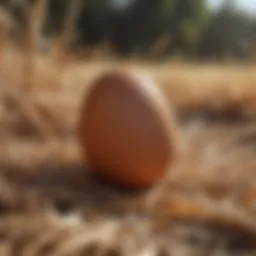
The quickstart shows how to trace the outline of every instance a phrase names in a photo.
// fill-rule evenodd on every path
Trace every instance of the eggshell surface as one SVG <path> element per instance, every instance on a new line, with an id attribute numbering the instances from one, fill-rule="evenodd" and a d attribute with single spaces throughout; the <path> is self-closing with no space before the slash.
<path id="1" fill-rule="evenodd" d="M 84 154 L 93 171 L 105 179 L 125 187 L 142 188 L 150 187 L 162 178 L 167 170 L 171 165 L 175 157 L 175 144 L 176 132 L 174 118 L 169 105 L 160 91 L 155 85 L 154 81 L 148 76 L 136 72 L 115 70 L 106 72 L 100 76 L 92 83 L 88 93 L 84 100 L 80 115 L 78 130 L 79 141 Z"/>

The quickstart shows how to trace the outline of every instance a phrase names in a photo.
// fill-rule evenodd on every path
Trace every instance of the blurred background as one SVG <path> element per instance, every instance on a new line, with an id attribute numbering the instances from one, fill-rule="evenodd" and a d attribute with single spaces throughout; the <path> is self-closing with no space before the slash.
<path id="1" fill-rule="evenodd" d="M 40 51 L 48 52 L 56 38 L 64 36 L 69 50 L 79 52 L 80 56 L 92 51 L 92 49 L 100 51 L 102 56 L 110 56 L 116 58 L 138 58 L 159 60 L 177 58 L 185 60 L 244 60 L 251 61 L 255 59 L 256 17 L 256 7 L 252 0 L 200 0 L 196 1 L 186 0 L 177 1 L 173 0 L 79 0 L 72 1 L 66 0 L 39 0 L 35 1 L 15 0 L 1 0 L 1 27 L 8 26 L 9 35 L 19 47 L 28 33 L 27 28 L 30 24 L 38 34 L 37 40 Z"/>
<path id="2" fill-rule="evenodd" d="M 235 108 L 240 108 L 254 105 L 255 95 L 255 81 L 254 72 L 256 49 L 256 8 L 252 0 L 199 0 L 195 1 L 187 0 L 85 0 L 39 0 L 35 1 L 15 0 L 1 0 L 1 66 L 2 76 L 11 86 L 32 89 L 36 85 L 55 89 L 64 84 L 70 84 L 71 71 L 84 70 L 78 74 L 75 85 L 64 86 L 71 88 L 80 87 L 78 77 L 82 75 L 80 82 L 87 80 L 101 67 L 112 65 L 137 65 L 150 71 L 152 76 L 156 76 L 164 90 L 175 104 L 190 104 L 191 108 L 201 105 L 207 105 L 211 102 L 213 107 L 230 104 Z M 184 99 L 189 93 L 189 101 Z"/>
<path id="3" fill-rule="evenodd" d="M 112 248 L 116 253 L 109 255 L 255 255 L 256 249 L 256 157 L 256 0 L 0 0 L 0 225 L 0 255 L 32 255 L 105 255 L 90 253 L 99 244 L 103 251 Z M 128 196 L 111 188 L 103 186 L 81 175 L 87 174 L 78 145 L 76 130 L 80 107 L 91 81 L 104 70 L 113 67 L 130 67 L 149 73 L 175 110 L 180 134 L 181 157 L 159 186 L 144 194 Z"/>

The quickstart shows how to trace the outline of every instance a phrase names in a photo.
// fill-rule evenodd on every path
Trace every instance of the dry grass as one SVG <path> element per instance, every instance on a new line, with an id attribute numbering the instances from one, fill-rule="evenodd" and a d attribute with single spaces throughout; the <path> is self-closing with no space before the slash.
<path id="1" fill-rule="evenodd" d="M 256 132 L 255 112 L 256 102 L 256 75 L 254 66 L 230 65 L 222 66 L 215 64 L 201 65 L 178 63 L 155 64 L 134 62 L 93 61 L 89 63 L 67 60 L 65 71 L 60 78 L 53 60 L 39 57 L 32 91 L 26 93 L 19 88 L 22 77 L 22 62 L 17 53 L 6 51 L 3 60 L 0 99 L 0 168 L 1 172 L 0 197 L 0 255 L 7 255 L 181 255 L 256 255 L 256 162 L 255 158 Z M 146 70 L 156 79 L 170 101 L 176 106 L 181 134 L 181 154 L 174 168 L 170 170 L 165 179 L 149 191 L 130 193 L 99 182 L 84 170 L 90 168 L 82 166 L 75 134 L 75 126 L 80 103 L 90 81 L 101 71 L 116 65 Z"/>

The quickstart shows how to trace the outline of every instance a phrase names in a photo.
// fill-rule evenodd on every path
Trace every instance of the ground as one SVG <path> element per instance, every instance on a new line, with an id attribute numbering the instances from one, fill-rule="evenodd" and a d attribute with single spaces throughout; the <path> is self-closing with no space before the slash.
<path id="1" fill-rule="evenodd" d="M 21 63 L 12 56 L 6 56 L 5 65 L 2 69 L 0 109 L 0 169 L 1 173 L 0 214 L 0 255 L 174 255 L 256 255 L 256 121 L 255 117 L 256 87 L 256 74 L 254 65 L 217 64 L 159 63 L 92 61 L 88 63 L 78 62 L 62 66 L 62 74 L 47 60 L 40 59 L 31 90 L 22 88 Z M 112 66 L 129 66 L 149 72 L 168 99 L 174 110 L 180 130 L 180 154 L 175 164 L 168 172 L 165 178 L 154 187 L 146 191 L 125 191 L 101 182 L 91 176 L 89 166 L 83 164 L 75 131 L 79 107 L 88 84 L 96 74 Z"/>

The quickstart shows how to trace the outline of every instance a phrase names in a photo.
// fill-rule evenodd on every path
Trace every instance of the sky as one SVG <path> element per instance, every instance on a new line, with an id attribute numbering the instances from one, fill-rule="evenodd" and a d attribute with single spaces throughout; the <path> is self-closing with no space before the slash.
<path id="1" fill-rule="evenodd" d="M 256 14 L 256 0 L 236 0 L 237 2 L 238 7 L 242 8 L 243 9 L 251 12 L 255 12 Z M 224 0 L 209 0 L 212 6 L 216 7 L 220 5 L 223 1 L 226 1 Z"/>

